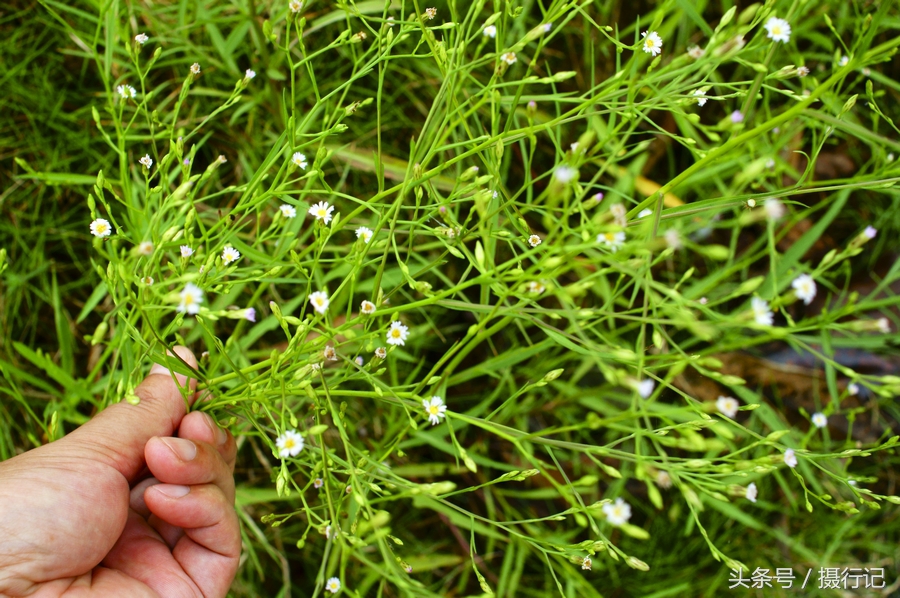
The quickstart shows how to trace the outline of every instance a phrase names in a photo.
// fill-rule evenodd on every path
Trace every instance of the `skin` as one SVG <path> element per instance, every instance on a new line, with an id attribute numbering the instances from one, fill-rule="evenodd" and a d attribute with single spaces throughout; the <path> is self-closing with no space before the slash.
<path id="1" fill-rule="evenodd" d="M 123 402 L 110 407 L 62 439 L 0 463 L 0 597 L 198 597 L 225 597 L 238 567 L 241 543 L 238 520 L 234 508 L 233 468 L 237 449 L 233 437 L 202 412 L 185 413 L 185 402 L 179 387 L 187 382 L 178 374 L 178 385 L 166 368 L 156 364 L 135 392 L 141 399 L 139 406 Z M 187 363 L 196 368 L 196 359 L 188 349 L 176 346 L 175 351 Z M 192 392 L 188 402 L 197 400 Z"/>

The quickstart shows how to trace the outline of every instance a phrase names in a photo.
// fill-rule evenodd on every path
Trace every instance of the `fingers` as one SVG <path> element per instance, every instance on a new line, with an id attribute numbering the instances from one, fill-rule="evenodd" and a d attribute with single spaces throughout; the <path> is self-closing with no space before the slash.
<path id="1" fill-rule="evenodd" d="M 178 430 L 178 438 L 202 441 L 216 447 L 219 453 L 233 472 L 237 449 L 233 436 L 227 431 L 219 427 L 212 417 L 205 413 L 199 412 L 191 412 L 184 417 Z"/>
<path id="2" fill-rule="evenodd" d="M 186 410 L 182 388 L 187 394 L 189 403 L 194 400 L 195 379 L 189 381 L 182 375 L 173 375 L 161 365 L 155 364 L 147 377 L 134 392 L 141 400 L 137 406 L 123 401 L 108 408 L 60 441 L 70 453 L 88 452 L 90 457 L 115 467 L 126 479 L 132 480 L 143 467 L 144 447 L 149 439 L 156 436 L 170 436 L 179 426 Z M 192 368 L 196 368 L 197 361 L 189 349 L 180 346 L 174 348 L 175 354 Z"/>
<path id="3" fill-rule="evenodd" d="M 146 505 L 155 516 L 173 528 L 183 528 L 184 536 L 179 539 L 172 551 L 172 555 L 205 596 L 225 596 L 237 570 L 240 553 L 240 533 L 238 519 L 233 507 L 233 498 L 229 498 L 218 485 L 209 483 L 200 485 L 158 484 L 147 489 L 144 498 Z"/>

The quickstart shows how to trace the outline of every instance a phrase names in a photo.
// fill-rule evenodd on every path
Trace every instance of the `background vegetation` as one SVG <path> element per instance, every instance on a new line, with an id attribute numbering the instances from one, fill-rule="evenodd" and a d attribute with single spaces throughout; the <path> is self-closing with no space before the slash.
<path id="1" fill-rule="evenodd" d="M 897 433 L 898 232 L 898 12 L 892 2 L 509 2 L 437 3 L 431 21 L 420 2 L 306 2 L 296 14 L 282 1 L 178 2 L 14 2 L 0 12 L 0 373 L 0 460 L 60 437 L 111 402 L 124 399 L 168 346 L 181 342 L 203 356 L 197 376 L 212 395 L 207 408 L 239 437 L 238 508 L 243 525 L 245 560 L 233 587 L 234 596 L 322 595 L 325 580 L 336 575 L 349 595 L 711 596 L 729 593 L 729 568 L 793 568 L 798 578 L 824 567 L 884 567 L 889 592 L 898 588 Z M 177 313 L 178 294 L 190 280 L 205 290 L 204 309 L 196 318 Z M 372 356 L 395 319 L 409 326 L 410 338 L 381 361 Z M 295 427 L 308 444 L 296 458 L 278 459 L 274 438 Z M 814 276 L 819 292 L 809 306 L 795 300 L 790 281 L 803 272 Z M 611 526 L 601 507 L 617 497 L 632 505 L 629 525 Z M 420 402 L 433 395 L 444 397 L 448 417 L 432 428 Z M 791 22 L 790 42 L 773 42 L 762 25 L 774 14 Z M 756 295 L 776 310 L 772 327 L 754 324 L 749 306 Z M 322 200 L 337 207 L 327 227 L 307 216 L 307 207 Z M 97 216 L 112 221 L 117 232 L 106 241 L 90 236 L 89 223 Z M 640 50 L 643 31 L 657 31 L 664 42 L 658 59 Z M 719 395 L 737 397 L 742 409 L 732 420 L 715 410 Z M 306 299 L 327 289 L 331 303 L 325 316 L 315 315 Z M 782 198 L 786 215 L 771 220 L 762 206 L 768 197 Z M 626 241 L 614 252 L 596 237 L 622 232 Z M 244 255 L 230 267 L 218 257 L 227 245 Z M 373 317 L 358 316 L 363 298 L 379 306 Z M 338 361 L 322 363 L 325 343 L 336 346 Z M 353 234 L 362 225 L 376 232 L 368 245 Z M 290 165 L 297 150 L 309 159 L 305 171 Z M 127 83 L 138 95 L 125 102 L 115 91 Z M 809 422 L 814 411 L 829 416 L 821 431 Z M 782 461 L 787 447 L 798 453 L 796 470 Z M 751 481 L 760 491 L 755 504 L 743 496 Z M 639 381 L 654 380 L 653 394 L 639 395 Z M 282 204 L 296 206 L 297 218 L 282 217 Z M 872 241 L 859 236 L 867 225 L 879 231 Z M 617 220 L 615 204 L 626 207 L 625 227 Z M 196 250 L 189 260 L 178 253 L 185 242 Z M 135 250 L 145 240 L 154 244 L 149 256 Z M 240 318 L 252 306 L 256 322 Z"/>

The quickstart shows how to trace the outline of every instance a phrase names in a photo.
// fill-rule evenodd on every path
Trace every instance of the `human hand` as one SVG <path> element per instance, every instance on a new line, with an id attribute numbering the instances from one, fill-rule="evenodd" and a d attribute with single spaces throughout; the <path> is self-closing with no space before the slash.
<path id="1" fill-rule="evenodd" d="M 0 596 L 189 597 L 225 597 L 237 569 L 240 552 L 239 524 L 234 508 L 233 468 L 237 449 L 233 437 L 202 412 L 185 413 L 185 402 L 169 370 L 155 364 L 135 393 L 142 399 L 138 405 L 123 403 L 113 405 L 64 438 L 0 463 Z M 174 349 L 187 364 L 196 367 L 196 359 L 187 348 Z M 185 377 L 177 374 L 178 384 L 184 387 Z M 190 380 L 192 392 L 197 381 Z"/>

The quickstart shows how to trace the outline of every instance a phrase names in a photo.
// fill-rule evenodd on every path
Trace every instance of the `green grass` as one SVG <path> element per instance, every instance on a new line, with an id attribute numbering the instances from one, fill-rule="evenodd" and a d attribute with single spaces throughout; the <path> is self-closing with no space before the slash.
<path id="1" fill-rule="evenodd" d="M 0 16 L 1 153 L 0 300 L 0 460 L 59 437 L 110 403 L 124 400 L 173 343 L 206 353 L 195 375 L 213 397 L 203 405 L 239 437 L 238 496 L 246 557 L 232 589 L 235 596 L 322 595 L 324 580 L 337 575 L 349 595 L 714 596 L 730 592 L 729 567 L 793 568 L 798 578 L 821 567 L 884 567 L 888 585 L 897 579 L 896 439 L 900 425 L 896 371 L 898 193 L 896 13 L 888 2 L 870 5 L 871 21 L 856 3 L 777 2 L 730 12 L 731 3 L 440 3 L 433 21 L 417 3 L 305 3 L 299 22 L 282 2 L 60 3 L 44 0 L 38 10 L 23 4 Z M 395 319 L 409 327 L 409 339 L 381 361 L 371 358 Z M 274 438 L 295 427 L 308 442 L 297 458 L 278 459 Z M 189 281 L 205 290 L 203 309 L 196 317 L 178 313 L 179 293 Z M 622 497 L 633 508 L 629 526 L 612 527 L 599 503 Z M 819 296 L 809 307 L 796 300 L 790 284 L 801 272 L 814 275 Z M 790 43 L 767 40 L 763 24 L 773 14 L 791 21 Z M 775 327 L 755 325 L 749 311 L 754 295 L 775 308 Z M 421 399 L 441 395 L 449 408 L 440 426 L 429 425 Z M 816 359 L 816 373 L 781 367 L 788 350 Z M 659 31 L 664 47 L 656 59 L 638 49 L 642 31 Z M 735 396 L 743 407 L 734 421 L 715 411 L 717 395 Z M 306 210 L 321 200 L 336 206 L 330 225 L 316 224 Z M 88 234 L 92 218 L 109 219 L 117 232 L 103 241 Z M 307 296 L 326 289 L 331 303 L 324 317 L 313 312 Z M 767 221 L 763 203 L 781 197 L 787 214 Z M 598 233 L 627 234 L 617 252 L 597 242 Z M 339 360 L 318 369 L 326 343 L 335 345 Z M 138 89 L 136 100 L 121 101 L 114 90 L 125 83 Z M 818 431 L 809 421 L 816 410 L 828 414 L 830 426 Z M 357 317 L 363 298 L 378 304 L 376 315 Z M 243 254 L 232 266 L 219 257 L 227 245 Z M 642 399 L 635 384 L 654 379 L 654 394 Z M 789 470 L 780 456 L 795 448 L 800 465 Z M 617 225 L 610 205 L 626 209 L 627 227 Z M 366 245 L 353 232 L 362 225 L 376 232 Z M 289 163 L 295 150 L 307 155 L 305 171 Z M 750 481 L 760 488 L 755 505 L 743 497 Z M 658 471 L 671 475 L 672 489 L 657 488 Z M 570 183 L 561 182 L 561 165 L 578 171 Z M 296 219 L 280 216 L 281 204 L 296 206 Z M 341 528 L 333 542 L 322 535 L 327 524 Z M 141 49 L 130 40 L 140 31 L 151 37 Z M 255 308 L 256 322 L 241 319 L 238 309 Z M 859 235 L 870 224 L 879 234 L 867 242 Z M 496 39 L 481 33 L 489 19 L 497 28 Z M 135 251 L 144 240 L 154 243 L 150 256 Z M 859 399 L 848 395 L 850 381 L 864 388 Z M 196 249 L 188 260 L 178 255 L 183 243 Z M 707 49 L 701 58 L 687 55 L 693 44 Z M 594 570 L 579 566 L 590 553 Z"/>

